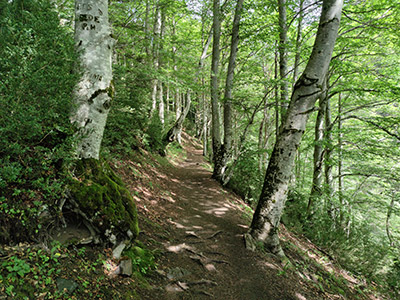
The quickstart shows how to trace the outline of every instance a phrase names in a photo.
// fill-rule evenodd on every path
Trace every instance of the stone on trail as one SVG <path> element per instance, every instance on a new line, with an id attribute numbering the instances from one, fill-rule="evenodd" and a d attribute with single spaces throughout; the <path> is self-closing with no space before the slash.
<path id="1" fill-rule="evenodd" d="M 120 270 L 120 275 L 131 276 L 133 272 L 132 269 L 132 260 L 130 259 L 126 259 L 121 261 L 119 266 L 121 271 Z"/>
<path id="2" fill-rule="evenodd" d="M 125 242 L 121 242 L 113 251 L 113 258 L 118 260 L 119 259 L 120 259 L 122 252 L 125 248 L 126 246 Z"/>

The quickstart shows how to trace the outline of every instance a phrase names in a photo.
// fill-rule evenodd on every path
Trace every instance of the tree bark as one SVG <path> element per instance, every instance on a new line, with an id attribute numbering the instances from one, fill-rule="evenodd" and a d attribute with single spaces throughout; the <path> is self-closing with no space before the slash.
<path id="1" fill-rule="evenodd" d="M 313 111 L 316 100 L 322 91 L 323 81 L 327 72 L 338 32 L 343 0 L 324 0 L 318 30 L 312 52 L 304 72 L 296 83 L 288 110 L 280 128 L 278 136 L 270 159 L 261 194 L 249 231 L 245 236 L 246 247 L 254 251 L 258 243 L 263 244 L 265 249 L 280 257 L 284 257 L 284 253 L 280 245 L 278 234 L 278 228 L 282 212 L 287 198 L 288 186 L 293 171 L 295 155 L 306 127 L 306 123 L 310 113 Z"/>
<path id="2" fill-rule="evenodd" d="M 220 160 L 222 156 L 223 150 L 220 128 L 220 120 L 219 97 L 219 70 L 220 48 L 219 50 L 220 42 L 220 32 L 221 28 L 220 19 L 220 0 L 213 0 L 213 48 L 212 55 L 211 78 L 211 102 L 212 124 L 212 134 L 213 164 L 214 162 L 213 178 L 219 179 L 221 173 L 223 164 Z"/>
<path id="3" fill-rule="evenodd" d="M 161 31 L 161 12 L 159 2 L 157 1 L 155 9 L 155 14 L 153 28 L 153 47 L 152 51 L 153 57 L 153 67 L 155 72 L 157 72 L 159 68 L 159 47 Z M 152 115 L 157 108 L 157 99 L 158 83 L 158 79 L 154 78 L 152 82 L 152 92 L 151 96 L 152 100 L 152 105 L 150 115 Z"/>
<path id="4" fill-rule="evenodd" d="M 170 143 L 176 140 L 180 145 L 181 143 L 181 136 L 183 125 L 183 123 L 190 109 L 191 103 L 191 95 L 189 90 L 187 93 L 187 99 L 184 110 L 183 111 L 180 115 L 178 119 L 175 123 L 173 127 L 169 130 L 165 138 L 165 143 Z"/>
<path id="5" fill-rule="evenodd" d="M 300 0 L 299 9 L 299 15 L 298 20 L 297 33 L 295 51 L 295 57 L 293 73 L 293 84 L 295 84 L 298 78 L 298 73 L 300 58 L 301 51 L 300 50 L 302 35 L 302 25 L 304 14 L 303 10 L 304 4 L 304 0 Z"/>
<path id="6" fill-rule="evenodd" d="M 324 132 L 324 125 L 326 109 L 326 103 L 328 100 L 327 93 L 327 89 L 326 78 L 323 85 L 323 92 L 319 99 L 319 107 L 315 127 L 314 149 L 313 162 L 313 179 L 307 209 L 307 218 L 310 220 L 314 212 L 313 213 L 313 208 L 314 204 L 317 199 L 321 198 L 322 194 L 323 186 L 323 164 L 325 151 L 323 146 Z"/>
<path id="7" fill-rule="evenodd" d="M 238 0 L 237 2 L 233 24 L 232 31 L 230 54 L 227 73 L 226 83 L 224 97 L 224 142 L 216 152 L 214 150 L 214 169 L 213 178 L 222 183 L 224 182 L 225 171 L 232 152 L 233 125 L 232 124 L 232 96 L 234 73 L 239 41 L 239 30 L 240 20 L 243 4 L 243 0 Z"/>
<path id="8" fill-rule="evenodd" d="M 280 94 L 281 114 L 282 120 L 285 114 L 288 107 L 289 99 L 289 93 L 287 77 L 288 73 L 287 68 L 288 70 L 287 46 L 288 48 L 287 41 L 287 21 L 286 4 L 286 0 L 278 0 L 279 22 L 279 44 L 278 48 L 279 56 L 279 64 L 280 86 Z"/>
<path id="9" fill-rule="evenodd" d="M 229 158 L 232 146 L 232 137 L 233 133 L 232 122 L 232 93 L 233 87 L 234 71 L 235 67 L 239 41 L 239 31 L 240 19 L 244 0 L 238 0 L 236 8 L 235 13 L 232 31 L 232 36 L 230 53 L 225 90 L 224 99 L 224 148 L 226 157 L 225 162 Z"/>
<path id="10" fill-rule="evenodd" d="M 331 157 L 333 149 L 333 145 L 332 131 L 331 126 L 332 128 L 332 117 L 330 103 L 330 98 L 328 97 L 326 105 L 325 122 L 324 138 L 326 142 L 325 155 L 324 165 L 325 165 L 324 173 L 325 175 L 326 197 L 325 203 L 326 211 L 330 217 L 332 221 L 335 219 L 335 215 L 332 200 L 334 191 L 333 186 L 332 166 Z"/>
<path id="11" fill-rule="evenodd" d="M 275 95 L 275 134 L 277 139 L 279 133 L 280 119 L 280 113 L 281 109 L 280 108 L 279 89 L 278 85 L 275 85 L 275 91 L 274 89 Z M 274 78 L 276 82 L 278 79 L 278 53 L 275 49 L 274 69 Z"/>
<path id="12" fill-rule="evenodd" d="M 159 18 L 161 18 L 160 31 L 158 43 L 158 51 L 157 57 L 158 55 L 158 68 L 160 71 L 163 65 L 163 59 L 162 55 L 163 45 L 162 41 L 164 36 L 165 26 L 165 14 L 163 10 L 161 10 Z M 164 128 L 165 118 L 165 105 L 164 101 L 163 82 L 160 80 L 158 80 L 157 89 L 159 109 L 159 118 L 162 125 Z"/>
<path id="13" fill-rule="evenodd" d="M 76 104 L 76 108 L 71 115 L 71 122 L 77 126 L 77 141 L 75 147 L 75 151 L 78 158 L 92 158 L 99 159 L 100 147 L 107 118 L 113 97 L 114 91 L 112 80 L 112 49 L 115 42 L 111 36 L 111 32 L 108 17 L 108 0 L 77 0 L 75 3 L 75 41 L 79 57 L 82 74 L 81 78 L 74 91 L 74 99 Z"/>

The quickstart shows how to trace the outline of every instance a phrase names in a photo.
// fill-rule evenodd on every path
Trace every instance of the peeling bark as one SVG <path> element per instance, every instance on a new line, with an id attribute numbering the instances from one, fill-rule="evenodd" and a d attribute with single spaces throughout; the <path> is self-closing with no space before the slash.
<path id="1" fill-rule="evenodd" d="M 78 158 L 92 158 L 99 159 L 99 153 L 108 114 L 111 104 L 113 98 L 114 90 L 112 82 L 112 49 L 115 42 L 111 35 L 111 31 L 108 19 L 108 0 L 77 0 L 75 3 L 75 43 L 78 51 L 82 76 L 74 91 L 74 99 L 76 104 L 76 108 L 71 115 L 71 122 L 77 126 L 77 141 L 75 147 L 75 151 Z"/>
<path id="2" fill-rule="evenodd" d="M 295 85 L 290 104 L 284 120 L 283 121 L 270 159 L 261 194 L 249 231 L 245 236 L 246 247 L 254 250 L 257 243 L 263 244 L 265 249 L 280 257 L 284 257 L 284 253 L 280 245 L 278 234 L 278 228 L 282 212 L 287 198 L 288 186 L 293 170 L 296 153 L 305 130 L 307 120 L 322 89 L 323 81 L 327 72 L 337 36 L 343 2 L 342 0 L 324 0 L 317 34 L 311 55 L 304 72 Z"/>

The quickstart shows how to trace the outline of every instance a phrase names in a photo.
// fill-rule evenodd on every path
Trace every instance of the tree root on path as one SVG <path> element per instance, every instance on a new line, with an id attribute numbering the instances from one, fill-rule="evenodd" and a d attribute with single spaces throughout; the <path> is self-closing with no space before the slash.
<path id="1" fill-rule="evenodd" d="M 211 235 L 212 236 L 207 237 L 207 239 L 211 239 L 224 232 L 221 230 L 220 230 L 218 231 Z"/>

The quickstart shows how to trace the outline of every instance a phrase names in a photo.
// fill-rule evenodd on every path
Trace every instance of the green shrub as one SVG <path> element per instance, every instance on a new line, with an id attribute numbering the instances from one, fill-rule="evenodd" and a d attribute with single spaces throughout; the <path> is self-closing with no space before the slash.
<path id="1" fill-rule="evenodd" d="M 148 115 L 149 99 L 150 80 L 142 66 L 135 61 L 136 67 L 129 68 L 117 64 L 113 66 L 114 70 L 114 82 L 116 93 L 115 99 L 109 114 L 102 145 L 107 149 L 115 151 L 122 154 L 130 153 L 134 149 L 142 145 L 140 142 L 143 138 L 143 131 L 147 128 L 149 121 Z"/>
<path id="2" fill-rule="evenodd" d="M 75 61 L 72 32 L 67 28 L 61 27 L 57 12 L 49 1 L 15 1 L 2 1 L 0 5 L 0 93 L 0 174 L 0 205 L 8 208 L 0 210 L 0 242 L 19 241 L 35 236 L 39 224 L 38 219 L 40 209 L 46 207 L 48 202 L 54 202 L 63 196 L 63 181 L 59 175 L 62 164 L 69 157 L 71 136 L 73 131 L 69 121 L 69 113 L 71 109 L 71 94 L 78 77 L 73 72 Z"/>
<path id="3" fill-rule="evenodd" d="M 228 185 L 233 191 L 242 197 L 250 204 L 254 207 L 256 205 L 260 195 L 263 184 L 264 175 L 259 172 L 258 164 L 259 164 L 257 152 L 258 151 L 250 150 L 240 156 L 234 167 L 234 172 L 232 177 Z"/>

